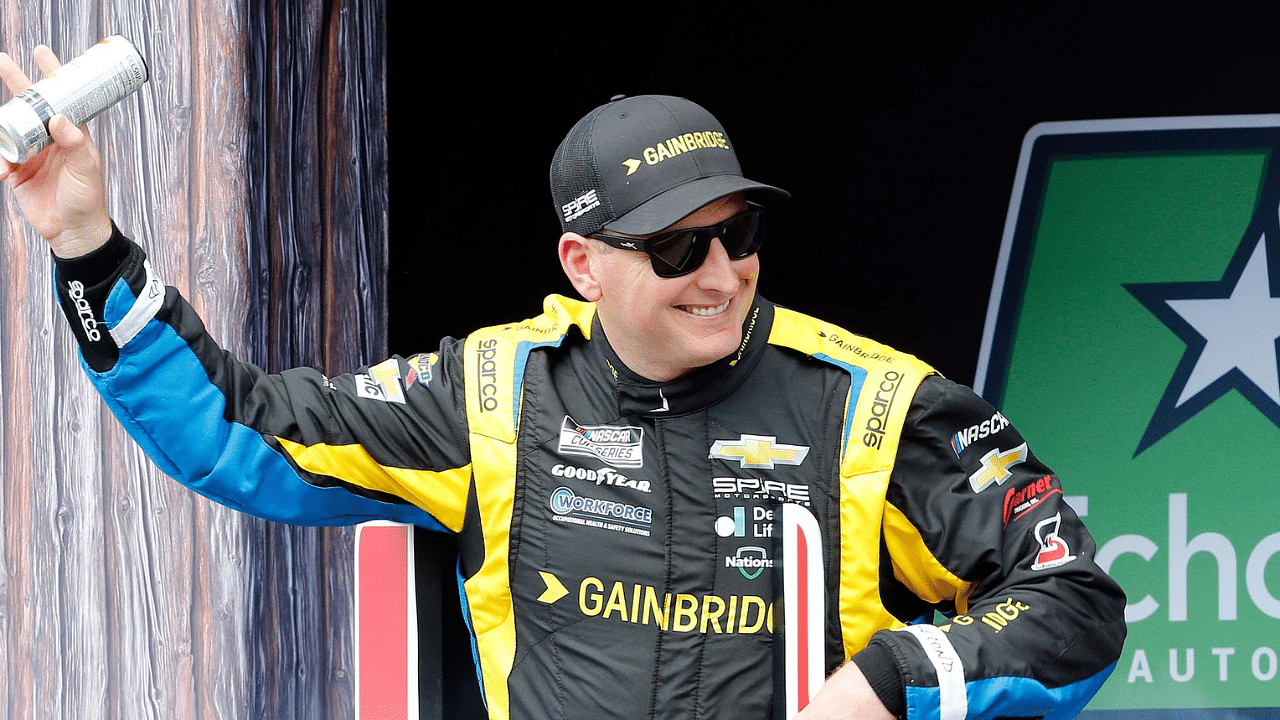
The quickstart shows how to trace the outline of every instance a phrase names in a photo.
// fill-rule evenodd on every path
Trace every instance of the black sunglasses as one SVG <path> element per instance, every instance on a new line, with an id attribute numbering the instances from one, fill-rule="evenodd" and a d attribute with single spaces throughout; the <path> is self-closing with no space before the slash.
<path id="1" fill-rule="evenodd" d="M 713 226 L 679 229 L 643 239 L 631 238 L 599 232 L 589 236 L 617 248 L 645 252 L 649 255 L 654 272 L 660 277 L 669 278 L 679 277 L 693 272 L 701 266 L 707 257 L 712 240 L 718 237 L 731 260 L 739 260 L 758 252 L 764 240 L 764 207 L 749 203 L 749 209 Z"/>

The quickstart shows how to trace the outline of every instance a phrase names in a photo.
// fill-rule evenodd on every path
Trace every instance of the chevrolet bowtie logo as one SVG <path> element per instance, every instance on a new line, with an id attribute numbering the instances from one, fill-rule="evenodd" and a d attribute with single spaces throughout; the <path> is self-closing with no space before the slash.
<path id="1" fill-rule="evenodd" d="M 1023 444 L 1009 451 L 1002 451 L 998 448 L 987 453 L 981 459 L 981 467 L 968 478 L 974 492 L 980 492 L 993 482 L 998 485 L 1003 484 L 1012 474 L 1010 469 L 1026 460 L 1028 455 L 1027 443 Z"/>
<path id="2" fill-rule="evenodd" d="M 776 464 L 797 466 L 801 464 L 809 451 L 810 447 L 775 443 L 777 437 L 749 435 L 744 434 L 739 441 L 717 440 L 710 449 L 710 458 L 739 461 L 742 468 L 754 468 L 773 469 Z"/>

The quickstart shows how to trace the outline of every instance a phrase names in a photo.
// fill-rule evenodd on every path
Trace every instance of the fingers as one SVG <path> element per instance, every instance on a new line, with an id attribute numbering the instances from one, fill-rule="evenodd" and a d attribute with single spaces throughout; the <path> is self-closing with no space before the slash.
<path id="1" fill-rule="evenodd" d="M 34 57 L 39 68 L 45 77 L 52 74 L 61 67 L 61 63 L 50 47 L 43 45 L 37 45 L 33 52 Z"/>
<path id="2" fill-rule="evenodd" d="M 0 52 L 0 77 L 13 95 L 17 95 L 29 88 L 33 83 L 29 77 L 14 60 L 11 56 L 6 53 Z M 34 49 L 33 54 L 41 73 L 45 76 L 52 74 L 61 67 L 61 63 L 57 56 L 48 46 L 40 45 Z"/>
<path id="3" fill-rule="evenodd" d="M 0 78 L 13 95 L 17 95 L 29 88 L 33 83 L 25 73 L 7 53 L 0 52 Z"/>

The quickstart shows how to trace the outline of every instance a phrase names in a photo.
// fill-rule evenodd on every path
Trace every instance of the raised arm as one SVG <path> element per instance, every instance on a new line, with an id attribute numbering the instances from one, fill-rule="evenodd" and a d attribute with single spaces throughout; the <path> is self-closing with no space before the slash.
<path id="1" fill-rule="evenodd" d="M 61 258 L 73 258 L 87 254 L 105 244 L 111 235 L 111 221 L 108 214 L 99 152 L 86 130 L 75 126 L 62 116 L 55 116 L 49 122 L 49 130 L 54 143 L 43 152 L 25 163 L 16 166 L 0 158 L 0 180 L 7 180 L 12 186 L 15 198 L 26 220 L 50 245 L 55 255 Z M 9 54 L 0 52 L 0 77 L 13 95 L 19 94 L 34 84 Z M 39 45 L 33 53 L 41 72 L 48 76 L 62 65 L 50 48 Z"/>

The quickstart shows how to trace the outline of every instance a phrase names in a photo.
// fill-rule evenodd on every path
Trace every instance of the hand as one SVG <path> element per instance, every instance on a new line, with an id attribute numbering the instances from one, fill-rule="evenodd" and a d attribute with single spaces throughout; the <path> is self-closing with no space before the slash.
<path id="1" fill-rule="evenodd" d="M 810 703 L 796 716 L 795 720 L 895 720 L 893 716 L 876 694 L 857 665 L 849 661 L 831 675 Z"/>
<path id="2" fill-rule="evenodd" d="M 85 129 L 76 127 L 63 116 L 55 116 L 48 124 L 54 144 L 19 166 L 0 158 L 0 180 L 10 181 L 20 209 L 28 222 L 49 243 L 57 257 L 70 258 L 86 254 L 106 243 L 111 235 L 111 222 L 108 214 L 99 152 Z M 34 84 L 8 54 L 0 52 L 0 78 L 15 96 Z M 62 65 L 49 47 L 39 45 L 33 54 L 43 75 L 49 75 Z"/>

